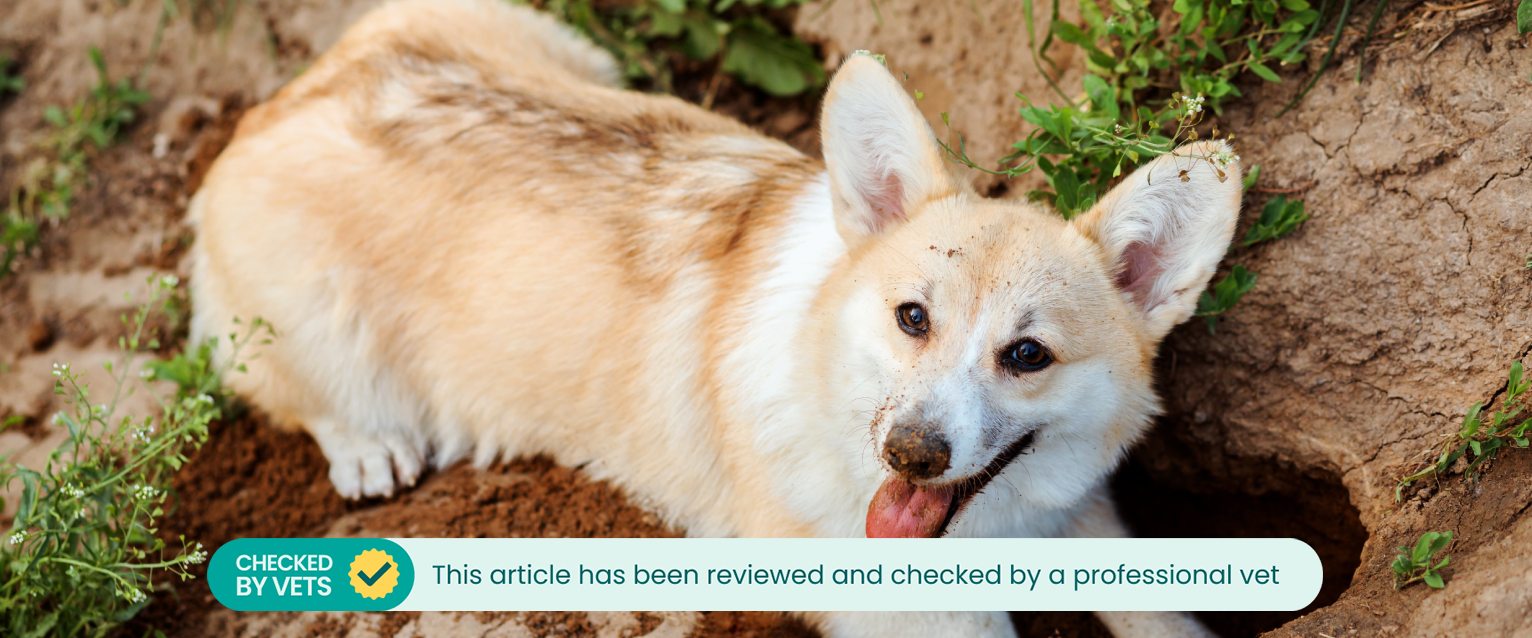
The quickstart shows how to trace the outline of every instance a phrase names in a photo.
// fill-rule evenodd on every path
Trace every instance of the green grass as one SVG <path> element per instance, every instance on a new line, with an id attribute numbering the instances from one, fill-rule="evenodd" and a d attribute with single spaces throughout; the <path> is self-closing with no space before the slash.
<path id="1" fill-rule="evenodd" d="M 1049 79 L 1064 74 L 1050 54 L 1058 42 L 1076 45 L 1085 59 L 1081 94 L 1071 95 L 1050 80 L 1054 100 L 1042 105 L 1021 94 L 1020 117 L 1032 126 L 1032 132 L 992 165 L 982 165 L 969 156 L 962 135 L 944 145 L 958 162 L 978 170 L 1008 177 L 1039 172 L 1045 184 L 1027 194 L 1033 200 L 1047 202 L 1068 219 L 1091 208 L 1124 173 L 1185 143 L 1205 137 L 1234 139 L 1204 122 L 1206 114 L 1219 115 L 1227 104 L 1244 96 L 1238 85 L 1247 80 L 1282 83 L 1281 68 L 1301 66 L 1308 58 L 1307 47 L 1327 21 L 1342 26 L 1350 12 L 1351 0 L 1321 0 L 1318 7 L 1305 0 L 1175 0 L 1167 8 L 1147 0 L 1112 0 L 1082 3 L 1080 23 L 1061 20 L 1057 0 L 1045 25 L 1032 23 L 1034 0 L 1023 0 L 1020 9 L 1028 19 L 1025 43 L 1040 74 Z M 1240 244 L 1243 248 L 1279 238 L 1296 231 L 1308 218 L 1301 201 L 1278 196 L 1265 204 L 1261 216 Z M 1202 297 L 1197 313 L 1210 327 L 1256 284 L 1256 274 L 1235 264 L 1227 275 Z M 1246 178 L 1246 189 L 1253 187 L 1259 173 L 1258 166 Z"/>
<path id="2" fill-rule="evenodd" d="M 100 50 L 92 48 L 88 54 L 97 73 L 97 82 L 86 97 L 68 107 L 52 106 L 45 109 L 44 118 L 50 130 L 40 148 L 42 157 L 27 165 L 22 174 L 20 184 L 11 192 L 7 206 L 0 220 L 0 240 L 3 244 L 3 252 L 0 256 L 0 279 L 12 272 L 18 258 L 28 253 L 37 242 L 43 225 L 67 218 L 79 190 L 85 185 L 91 164 L 97 154 L 118 142 L 125 127 L 137 118 L 139 110 L 149 99 L 148 94 L 138 89 L 132 79 L 112 79 Z"/>
<path id="3" fill-rule="evenodd" d="M 822 86 L 826 80 L 821 61 L 812 47 L 775 27 L 770 14 L 802 5 L 807 0 L 640 0 L 614 3 L 591 0 L 538 0 L 530 2 L 577 28 L 615 56 L 629 79 L 666 92 L 673 90 L 673 69 L 687 60 L 710 64 L 716 73 L 724 74 L 776 96 L 794 96 Z"/>
<path id="4" fill-rule="evenodd" d="M 1435 559 L 1452 541 L 1454 534 L 1450 531 L 1429 531 L 1424 533 L 1413 546 L 1401 546 L 1397 548 L 1396 558 L 1391 564 L 1396 589 L 1401 589 L 1417 582 L 1422 582 L 1434 589 L 1441 589 L 1446 585 L 1440 570 L 1449 565 L 1450 557 L 1442 554 L 1440 560 Z"/>
<path id="5" fill-rule="evenodd" d="M 135 356 L 151 354 L 161 346 L 154 325 L 175 303 L 176 278 L 167 275 L 151 280 L 151 297 L 133 314 L 122 318 L 127 333 L 118 340 L 120 357 L 105 366 L 114 381 L 104 396 L 82 383 L 80 375 L 66 363 L 54 364 L 55 392 L 68 406 L 53 417 L 53 426 L 67 429 L 67 437 L 41 468 L 22 467 L 8 459 L 0 463 L 0 484 L 21 487 L 14 521 L 0 550 L 0 633 L 13 636 L 68 635 L 105 635 L 143 609 L 165 575 L 189 579 L 189 568 L 208 559 L 208 552 L 198 543 L 184 539 L 168 546 L 159 524 L 169 505 L 172 476 L 207 438 L 209 424 L 224 412 L 220 379 L 226 371 L 210 364 L 211 346 L 190 348 L 169 360 L 152 362 L 130 374 Z M 161 400 L 158 415 L 137 417 L 119 414 L 123 401 L 136 391 L 148 390 L 142 381 L 175 380 L 178 390 Z M 229 336 L 234 355 L 258 336 L 270 333 L 257 321 L 245 336 Z"/>
<path id="6" fill-rule="evenodd" d="M 78 192 L 87 182 L 92 162 L 99 153 L 117 143 L 126 127 L 133 123 L 151 96 L 138 88 L 142 76 L 156 58 L 167 25 L 184 18 L 209 24 L 226 33 L 242 0 L 159 0 L 160 11 L 144 66 L 133 76 L 113 79 L 101 51 L 93 46 L 88 52 L 98 80 L 88 95 L 71 105 L 46 107 L 43 118 L 50 131 L 39 148 L 39 157 L 23 168 L 20 183 L 12 190 L 0 218 L 0 280 L 12 274 L 19 258 L 31 251 L 39 241 L 43 226 L 67 218 Z M 22 79 L 9 74 L 14 61 L 0 54 L 0 97 L 23 90 Z"/>
<path id="7" fill-rule="evenodd" d="M 1517 360 L 1510 366 L 1503 395 L 1495 409 L 1486 414 L 1483 404 L 1476 403 L 1467 410 L 1457 433 L 1440 445 L 1435 461 L 1423 468 L 1400 479 L 1395 490 L 1396 501 L 1402 500 L 1405 488 L 1427 478 L 1439 480 L 1448 474 L 1461 473 L 1471 480 L 1478 478 L 1487 465 L 1505 448 L 1528 448 L 1532 438 L 1532 379 L 1526 378 L 1523 364 Z"/>

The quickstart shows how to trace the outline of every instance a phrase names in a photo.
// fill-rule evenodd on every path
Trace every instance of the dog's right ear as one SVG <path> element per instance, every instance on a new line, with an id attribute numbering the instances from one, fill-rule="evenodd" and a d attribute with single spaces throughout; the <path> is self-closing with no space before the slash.
<path id="1" fill-rule="evenodd" d="M 904 88 L 875 57 L 863 52 L 851 56 L 834 76 L 827 93 L 821 125 L 824 155 L 832 189 L 837 229 L 850 247 L 908 218 L 921 204 L 955 193 L 956 188 L 944 165 L 942 152 L 931 129 Z"/>

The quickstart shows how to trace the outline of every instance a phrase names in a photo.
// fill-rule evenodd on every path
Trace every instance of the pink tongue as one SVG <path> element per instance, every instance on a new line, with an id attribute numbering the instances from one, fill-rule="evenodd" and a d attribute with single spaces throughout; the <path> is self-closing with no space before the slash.
<path id="1" fill-rule="evenodd" d="M 954 496 L 950 488 L 920 487 L 898 478 L 890 477 L 880 487 L 869 504 L 866 522 L 866 537 L 871 538 L 898 538 L 935 537 L 953 504 Z"/>

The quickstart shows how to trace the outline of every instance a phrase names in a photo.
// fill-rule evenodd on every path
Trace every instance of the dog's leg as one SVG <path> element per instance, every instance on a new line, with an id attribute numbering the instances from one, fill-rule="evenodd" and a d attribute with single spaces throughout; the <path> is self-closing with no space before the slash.
<path id="1" fill-rule="evenodd" d="M 830 638 L 897 638 L 901 637 L 920 638 L 939 636 L 960 636 L 978 638 L 1014 638 L 1017 634 L 1006 612 L 818 612 L 806 615 Z"/>
<path id="2" fill-rule="evenodd" d="M 393 496 L 396 486 L 413 486 L 424 468 L 426 441 L 418 433 L 404 430 L 372 431 L 360 431 L 331 418 L 321 418 L 308 421 L 308 428 L 330 463 L 329 476 L 336 490 L 344 497 L 351 499 L 380 496 Z"/>
<path id="3" fill-rule="evenodd" d="M 1213 638 L 1217 636 L 1187 612 L 1114 612 L 1102 611 L 1095 614 L 1116 638 L 1157 638 L 1162 637 Z M 1094 538 L 1125 538 L 1131 535 L 1118 516 L 1114 505 L 1102 489 L 1081 509 L 1081 513 L 1072 526 L 1071 536 Z"/>

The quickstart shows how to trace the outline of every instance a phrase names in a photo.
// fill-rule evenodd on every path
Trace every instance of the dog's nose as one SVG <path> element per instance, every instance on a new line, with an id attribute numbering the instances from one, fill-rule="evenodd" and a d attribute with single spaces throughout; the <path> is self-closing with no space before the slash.
<path id="1" fill-rule="evenodd" d="M 883 451 L 884 458 L 896 473 L 909 480 L 927 479 L 941 475 L 950 465 L 951 448 L 947 440 L 937 427 L 922 423 L 896 424 L 888 434 Z"/>

